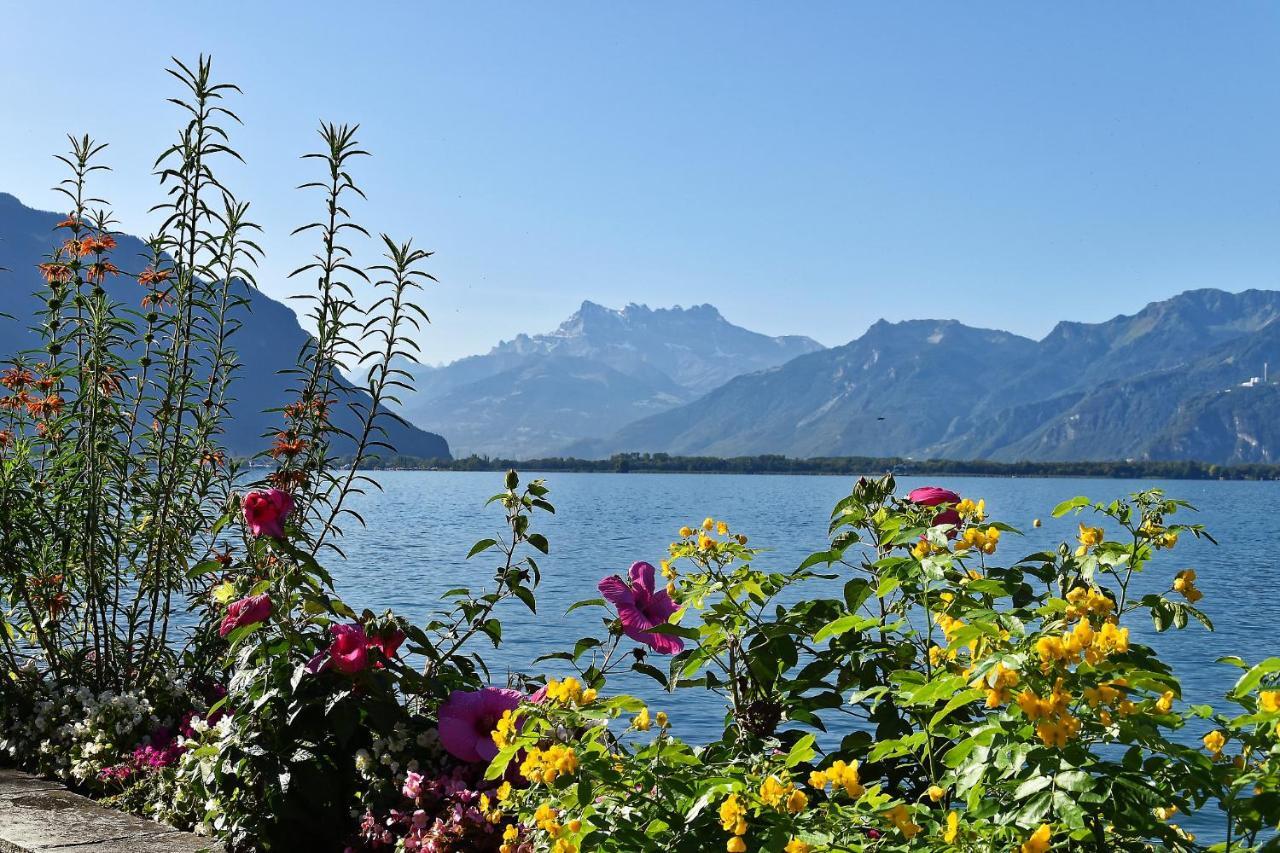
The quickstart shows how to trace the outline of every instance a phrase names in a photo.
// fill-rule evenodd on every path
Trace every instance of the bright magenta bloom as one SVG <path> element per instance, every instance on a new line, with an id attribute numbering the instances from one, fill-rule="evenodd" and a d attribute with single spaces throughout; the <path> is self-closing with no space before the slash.
<path id="1" fill-rule="evenodd" d="M 369 641 L 362 626 L 358 624 L 349 625 L 333 625 L 329 627 L 333 637 L 333 641 L 329 649 L 329 660 L 337 671 L 350 675 L 357 673 L 367 668 L 369 664 Z"/>
<path id="2" fill-rule="evenodd" d="M 655 591 L 655 568 L 647 562 L 635 562 L 629 569 L 630 584 L 615 575 L 599 581 L 598 589 L 616 608 L 627 636 L 634 640 L 648 645 L 656 652 L 662 654 L 676 654 L 685 647 L 681 638 L 671 635 L 653 633 L 651 629 L 668 621 L 678 608 L 664 588 Z"/>
<path id="3" fill-rule="evenodd" d="M 278 489 L 272 488 L 264 491 L 254 491 L 246 494 L 242 502 L 244 518 L 251 534 L 255 536 L 270 536 L 276 538 L 285 538 L 283 525 L 286 518 L 294 509 L 294 502 L 289 494 Z"/>
<path id="4" fill-rule="evenodd" d="M 912 490 L 908 495 L 908 501 L 923 506 L 936 506 L 948 503 L 952 507 L 941 511 L 934 516 L 932 526 L 952 525 L 952 529 L 947 532 L 947 538 L 955 538 L 962 520 L 960 515 L 953 506 L 961 501 L 961 497 L 955 492 L 936 486 L 927 486 Z"/>
<path id="5" fill-rule="evenodd" d="M 464 762 L 487 762 L 492 760 L 499 750 L 491 735 L 506 710 L 516 710 L 525 695 L 513 689 L 487 687 L 477 691 L 454 690 L 439 709 L 439 732 L 441 743 L 447 752 Z"/>
<path id="6" fill-rule="evenodd" d="M 377 648 L 387 660 L 395 659 L 399 646 L 406 640 L 406 635 L 398 629 L 393 629 L 381 634 L 368 638 L 368 646 Z M 375 666 L 382 667 L 383 663 L 379 662 Z"/>
<path id="7" fill-rule="evenodd" d="M 220 626 L 219 635 L 224 637 L 236 628 L 265 621 L 272 614 L 272 603 L 268 595 L 260 594 L 235 601 L 229 604 L 226 615 Z"/>
<path id="8" fill-rule="evenodd" d="M 937 486 L 927 486 L 912 490 L 908 495 L 908 500 L 913 503 L 925 506 L 936 506 L 942 504 L 958 504 L 962 498 L 954 492 Z"/>

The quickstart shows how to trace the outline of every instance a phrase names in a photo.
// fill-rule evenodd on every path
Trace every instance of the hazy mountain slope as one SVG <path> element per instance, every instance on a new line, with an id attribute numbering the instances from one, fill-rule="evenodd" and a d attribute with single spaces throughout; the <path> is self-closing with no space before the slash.
<path id="1" fill-rule="evenodd" d="M 1263 418 L 1271 393 L 1241 394 L 1240 382 L 1261 372 L 1264 362 L 1280 365 L 1280 292 L 1195 290 L 1145 307 L 1141 312 L 1096 324 L 1061 323 L 1040 342 L 940 321 L 874 324 L 862 337 L 846 345 L 795 360 L 779 369 L 743 376 L 681 408 L 631 424 L 606 439 L 571 444 L 567 451 L 595 457 L 626 450 L 726 455 L 772 453 L 795 455 L 892 455 L 1047 460 L 1190 457 L 1216 462 L 1280 457 L 1280 445 L 1269 444 Z"/>
<path id="2" fill-rule="evenodd" d="M 290 379 L 277 373 L 293 365 L 306 336 L 291 309 L 255 290 L 247 294 L 250 308 L 240 316 L 244 326 L 231 338 L 241 364 L 223 442 L 235 454 L 255 453 L 270 444 L 259 436 L 279 426 L 281 416 L 263 411 L 286 403 Z M 17 319 L 0 318 L 0 358 L 41 343 L 29 328 L 41 304 L 32 295 L 41 285 L 34 266 L 42 261 L 59 239 L 53 227 L 63 216 L 25 207 L 13 196 L 0 192 L 0 266 L 9 270 L 0 274 L 0 311 Z M 390 441 L 400 453 L 431 458 L 449 458 L 449 448 L 445 439 L 412 426 L 399 425 L 385 419 Z M 136 307 L 144 291 L 131 278 L 120 276 L 107 279 L 105 286 L 111 296 L 127 306 Z M 112 259 L 123 269 L 138 268 L 145 247 L 138 239 L 122 234 Z M 334 410 L 335 424 L 350 431 L 356 419 L 343 405 Z M 345 442 L 336 442 L 336 452 L 348 450 Z"/>
<path id="3" fill-rule="evenodd" d="M 445 393 L 431 400 L 432 411 L 419 411 L 414 420 L 425 428 L 447 432 L 453 445 L 468 452 L 529 459 L 553 453 L 583 434 L 607 434 L 636 419 L 684 403 L 693 395 L 668 380 L 649 383 L 589 359 L 564 355 L 535 355 L 513 368 Z"/>
<path id="4" fill-rule="evenodd" d="M 596 456 L 626 450 L 715 455 L 777 453 L 799 456 L 859 454 L 864 455 L 896 455 L 943 440 L 955 430 L 957 405 L 975 386 L 982 394 L 990 384 L 999 382 L 1034 352 L 1036 342 L 1004 332 L 971 328 L 955 321 L 919 320 L 893 324 L 880 320 L 860 338 L 843 346 L 803 356 L 775 369 L 739 377 L 691 404 L 632 424 L 608 440 L 579 443 L 568 451 Z M 968 377 L 983 377 L 975 385 Z"/>
<path id="5" fill-rule="evenodd" d="M 610 433 L 634 419 L 683 404 L 739 374 L 771 367 L 822 347 L 810 339 L 796 336 L 770 337 L 731 324 L 709 305 L 687 308 L 653 309 L 636 304 L 617 311 L 586 301 L 579 310 L 550 334 L 521 335 L 496 346 L 487 354 L 465 358 L 442 367 L 410 367 L 418 383 L 417 393 L 405 396 L 400 411 L 415 424 L 447 434 L 457 453 L 530 456 L 556 453 L 572 440 Z"/>

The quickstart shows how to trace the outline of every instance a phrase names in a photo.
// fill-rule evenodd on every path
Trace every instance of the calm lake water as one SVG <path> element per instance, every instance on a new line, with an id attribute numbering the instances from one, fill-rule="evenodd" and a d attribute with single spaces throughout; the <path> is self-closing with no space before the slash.
<path id="1" fill-rule="evenodd" d="M 853 485 L 849 477 L 644 474 L 522 473 L 522 481 L 544 476 L 558 514 L 541 518 L 535 527 L 551 539 L 551 555 L 538 559 L 543 571 L 536 617 L 517 602 L 500 615 L 504 622 L 503 647 L 483 650 L 497 682 L 509 672 L 565 674 L 558 661 L 532 665 L 538 655 L 567 648 L 582 635 L 604 636 L 596 610 L 564 611 L 575 600 L 597 597 L 596 583 L 607 574 L 623 573 L 634 560 L 646 560 L 656 565 L 679 528 L 711 515 L 750 535 L 752 545 L 770 549 L 759 564 L 782 571 L 792 569 L 811 552 L 825 548 L 829 510 Z M 1106 501 L 1154 485 L 1200 509 L 1177 520 L 1203 522 L 1221 545 L 1184 538 L 1175 550 L 1163 554 L 1135 584 L 1140 592 L 1167 588 L 1176 570 L 1194 566 L 1205 597 L 1201 604 L 1216 626 L 1212 634 L 1197 623 L 1157 636 L 1147 620 L 1131 623 L 1135 638 L 1157 647 L 1182 680 L 1185 700 L 1216 705 L 1239 671 L 1214 661 L 1229 653 L 1252 661 L 1280 653 L 1275 627 L 1280 621 L 1280 598 L 1277 594 L 1280 482 L 1132 481 L 1097 479 L 1005 479 L 958 477 L 900 480 L 901 491 L 935 482 L 986 502 L 989 515 L 1024 529 L 1024 537 L 1006 536 L 1000 546 L 1001 565 L 1075 536 L 1076 518 L 1051 519 L 1050 512 L 1059 501 L 1078 495 Z M 503 485 L 501 473 L 385 472 L 376 475 L 384 490 L 354 502 L 369 526 L 348 531 L 344 544 L 349 560 L 330 564 L 340 592 L 352 606 L 393 610 L 424 623 L 442 591 L 465 584 L 477 589 L 489 581 L 493 559 L 464 559 L 474 541 L 503 533 L 502 510 L 482 504 Z M 649 678 L 634 675 L 610 683 L 610 692 L 630 692 L 669 712 L 675 733 L 694 741 L 710 739 L 722 724 L 722 709 L 716 698 L 692 691 L 669 695 Z M 1204 818 L 1185 824 L 1205 830 Z M 1039 530 L 1030 525 L 1037 516 L 1045 523 Z M 1202 730 L 1186 731 L 1197 740 Z"/>

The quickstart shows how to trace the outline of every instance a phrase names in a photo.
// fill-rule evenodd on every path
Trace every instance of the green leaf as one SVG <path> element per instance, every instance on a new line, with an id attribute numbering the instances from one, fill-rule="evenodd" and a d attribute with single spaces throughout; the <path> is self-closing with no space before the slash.
<path id="1" fill-rule="evenodd" d="M 851 613 L 840 617 L 825 625 L 814 634 L 813 643 L 820 643 L 829 638 L 840 636 L 852 630 L 862 630 L 868 627 L 879 624 L 877 619 L 860 615 L 856 613 Z"/>
<path id="2" fill-rule="evenodd" d="M 1079 509 L 1089 505 L 1091 501 L 1086 497 L 1082 496 L 1078 496 L 1058 504 L 1052 511 L 1053 518 L 1059 518 L 1071 511 Z"/>
<path id="3" fill-rule="evenodd" d="M 788 753 L 785 763 L 786 768 L 791 768 L 798 764 L 810 761 L 816 753 L 814 748 L 815 736 L 811 734 L 807 734 L 794 744 Z"/>
<path id="4" fill-rule="evenodd" d="M 468 559 L 496 545 L 497 541 L 491 538 L 487 538 L 479 541 L 474 544 L 467 555 Z"/>

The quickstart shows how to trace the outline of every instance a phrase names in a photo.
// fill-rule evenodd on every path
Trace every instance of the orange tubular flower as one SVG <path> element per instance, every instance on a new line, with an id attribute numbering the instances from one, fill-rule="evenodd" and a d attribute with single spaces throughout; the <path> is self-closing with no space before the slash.
<path id="1" fill-rule="evenodd" d="M 56 225 L 55 228 L 67 228 L 77 230 L 82 226 L 79 220 L 73 216 L 69 216 Z"/>
<path id="2" fill-rule="evenodd" d="M 104 233 L 95 237 L 89 237 L 81 241 L 80 246 L 80 252 L 81 256 L 95 253 L 100 254 L 115 249 L 117 244 L 115 239 L 109 234 Z"/>
<path id="3" fill-rule="evenodd" d="M 307 448 L 309 443 L 304 439 L 292 437 L 290 433 L 280 432 L 269 454 L 274 458 L 278 458 L 283 455 L 290 459 Z"/>
<path id="4" fill-rule="evenodd" d="M 35 378 L 31 371 L 17 367 L 12 367 L 0 373 L 0 384 L 13 390 L 20 391 L 26 386 L 32 383 Z"/>
<path id="5" fill-rule="evenodd" d="M 148 266 L 138 275 L 137 280 L 140 285 L 147 287 L 151 287 L 162 283 L 168 279 L 170 275 L 170 271 L 166 269 L 156 269 L 152 266 Z"/>
<path id="6" fill-rule="evenodd" d="M 108 261 L 98 261 L 89 265 L 86 271 L 85 276 L 86 280 L 92 283 L 101 283 L 109 275 L 117 275 L 121 272 L 114 264 Z"/>
<path id="7" fill-rule="evenodd" d="M 64 284 L 70 282 L 72 278 L 72 271 L 66 265 L 59 263 L 43 263 L 38 265 L 38 269 L 45 280 L 48 284 L 60 283 Z"/>

